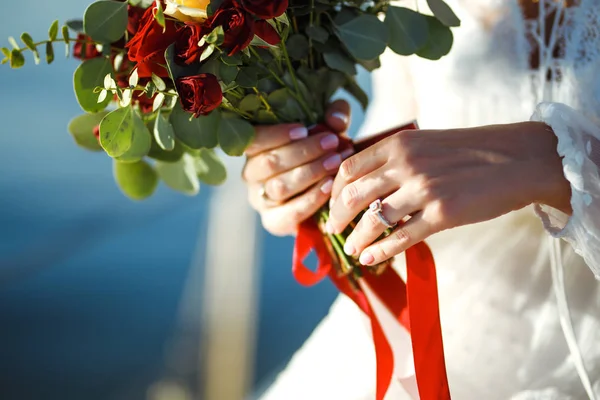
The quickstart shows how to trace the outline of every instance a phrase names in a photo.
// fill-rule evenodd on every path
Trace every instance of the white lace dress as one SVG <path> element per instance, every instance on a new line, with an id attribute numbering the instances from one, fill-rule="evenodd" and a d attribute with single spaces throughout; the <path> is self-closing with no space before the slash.
<path id="1" fill-rule="evenodd" d="M 558 151 L 564 158 L 564 173 L 572 185 L 574 214 L 570 219 L 553 209 L 535 207 L 548 232 L 570 243 L 550 238 L 532 207 L 488 222 L 440 233 L 429 240 L 438 266 L 442 327 L 451 394 L 456 399 L 484 399 L 555 400 L 600 398 L 600 283 L 593 276 L 600 276 L 600 54 L 600 0 L 583 0 L 566 9 L 562 1 L 540 0 L 540 15 L 538 21 L 525 21 L 516 0 L 473 0 L 469 2 L 449 2 L 462 20 L 462 26 L 455 30 L 455 45 L 450 56 L 436 62 L 385 55 L 384 66 L 374 77 L 376 94 L 363 131 L 376 132 L 417 116 L 421 128 L 451 128 L 529 120 L 533 114 L 553 127 L 559 139 Z M 375 360 L 367 322 L 352 302 L 340 296 L 329 313 L 261 400 L 374 400 Z M 389 325 L 386 330 L 393 343 L 397 368 L 387 399 L 416 399 L 409 338 Z M 539 38 L 546 36 L 546 16 L 554 10 L 562 24 L 555 24 L 548 44 Z M 536 41 L 541 45 L 539 70 L 531 70 L 529 57 Z"/>

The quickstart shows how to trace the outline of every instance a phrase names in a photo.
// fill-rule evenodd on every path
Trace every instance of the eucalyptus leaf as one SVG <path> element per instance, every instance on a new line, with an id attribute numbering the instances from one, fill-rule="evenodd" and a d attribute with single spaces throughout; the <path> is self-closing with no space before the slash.
<path id="1" fill-rule="evenodd" d="M 357 71 L 354 61 L 340 51 L 336 51 L 334 52 L 330 52 L 323 54 L 324 62 L 331 68 L 343 72 L 350 75 L 356 75 Z"/>
<path id="2" fill-rule="evenodd" d="M 258 70 L 253 67 L 244 67 L 239 70 L 236 81 L 239 86 L 246 88 L 252 88 L 257 86 L 258 78 Z"/>
<path id="3" fill-rule="evenodd" d="M 426 18 L 429 26 L 429 33 L 428 40 L 425 46 L 419 50 L 416 54 L 420 57 L 432 60 L 438 60 L 449 53 L 453 44 L 453 35 L 451 29 L 443 24 L 436 18 L 427 16 Z"/>
<path id="4" fill-rule="evenodd" d="M 322 43 L 326 43 L 329 37 L 329 33 L 325 28 L 318 26 L 312 25 L 306 28 L 306 33 L 308 37 L 317 42 Z"/>
<path id="5" fill-rule="evenodd" d="M 75 32 L 79 33 L 83 33 L 84 28 L 83 25 L 83 21 L 81 20 L 70 20 L 65 23 L 67 27 Z"/>
<path id="6" fill-rule="evenodd" d="M 153 130 L 154 136 L 156 142 L 163 150 L 168 151 L 172 151 L 175 147 L 175 135 L 173 127 L 167 118 L 162 115 L 162 113 L 158 113 L 155 122 Z"/>
<path id="7" fill-rule="evenodd" d="M 104 79 L 106 75 L 112 73 L 112 68 L 110 59 L 102 57 L 87 60 L 78 66 L 74 74 L 74 88 L 77 100 L 83 110 L 90 113 L 96 113 L 104 110 L 111 100 L 110 96 L 102 102 L 97 103 L 97 96 L 94 92 L 95 87 L 104 87 Z"/>
<path id="8" fill-rule="evenodd" d="M 25 59 L 23 55 L 19 50 L 15 49 L 13 49 L 11 53 L 10 62 L 10 64 L 11 68 L 16 69 L 23 67 L 25 63 Z"/>
<path id="9" fill-rule="evenodd" d="M 68 130 L 78 145 L 88 150 L 95 151 L 102 151 L 102 148 L 99 143 L 98 140 L 94 134 L 94 130 L 108 113 L 109 112 L 102 112 L 95 114 L 83 114 L 71 120 L 68 126 Z"/>
<path id="10" fill-rule="evenodd" d="M 338 25 L 336 30 L 338 36 L 348 50 L 356 59 L 369 60 L 376 58 L 382 54 L 387 46 L 388 38 L 388 29 L 375 15 L 363 14 L 341 25 Z"/>
<path id="11" fill-rule="evenodd" d="M 100 143 L 102 147 L 110 157 L 118 157 L 123 155 L 132 147 L 134 131 L 133 110 L 130 106 L 125 108 L 119 108 L 111 112 L 105 116 L 100 125 Z"/>
<path id="12" fill-rule="evenodd" d="M 175 162 L 181 159 L 183 155 L 185 150 L 181 143 L 175 140 L 175 146 L 173 150 L 169 151 L 162 149 L 156 141 L 152 141 L 150 150 L 148 153 L 148 157 L 157 160 L 165 162 Z"/>
<path id="13" fill-rule="evenodd" d="M 449 27 L 456 27 L 460 26 L 460 20 L 453 11 L 444 0 L 427 0 L 428 5 L 431 10 L 436 18 L 445 25 Z"/>
<path id="14" fill-rule="evenodd" d="M 164 181 L 167 186 L 179 192 L 192 196 L 196 195 L 199 191 L 200 188 L 199 179 L 196 172 L 195 159 L 189 154 L 184 154 L 180 160 L 172 163 L 156 162 L 156 169 L 160 178 Z"/>
<path id="15" fill-rule="evenodd" d="M 94 40 L 104 43 L 112 43 L 117 41 L 123 37 L 127 28 L 128 20 L 128 6 L 127 2 L 114 1 L 110 0 L 102 0 L 91 4 L 86 10 L 84 14 L 84 18 L 83 22 L 85 34 L 89 36 Z"/>
<path id="16" fill-rule="evenodd" d="M 57 36 L 58 36 L 59 26 L 59 21 L 57 20 L 55 20 L 51 25 L 48 32 L 49 40 L 52 41 L 56 40 Z"/>
<path id="17" fill-rule="evenodd" d="M 150 132 L 142 119 L 136 111 L 132 111 L 133 131 L 132 142 L 131 146 L 123 155 L 116 157 L 119 161 L 130 162 L 136 162 L 144 158 L 149 152 L 151 147 L 152 139 Z M 102 135 L 102 128 L 101 133 Z"/>
<path id="18" fill-rule="evenodd" d="M 114 176 L 117 183 L 123 193 L 132 199 L 137 200 L 142 200 L 151 196 L 154 192 L 158 183 L 158 176 L 155 170 L 147 162 L 143 161 L 132 163 L 125 163 L 115 160 L 113 170 Z"/>
<path id="19" fill-rule="evenodd" d="M 33 51 L 36 50 L 36 47 L 32 38 L 29 33 L 25 32 L 21 35 L 21 39 L 22 41 L 26 46 L 26 47 Z"/>
<path id="20" fill-rule="evenodd" d="M 304 35 L 298 34 L 294 34 L 287 39 L 286 45 L 289 55 L 292 59 L 297 60 L 301 60 L 307 58 L 309 53 L 309 44 L 307 39 Z"/>
<path id="21" fill-rule="evenodd" d="M 260 108 L 262 104 L 260 99 L 258 95 L 254 94 L 249 94 L 242 99 L 239 105 L 239 109 L 246 112 L 252 112 L 256 111 Z"/>
<path id="22" fill-rule="evenodd" d="M 429 27 L 426 16 L 407 8 L 390 6 L 387 11 L 385 21 L 390 33 L 389 40 L 389 47 L 398 54 L 403 55 L 410 55 L 415 53 L 424 46 L 427 42 L 429 34 Z"/>
<path id="23" fill-rule="evenodd" d="M 356 99 L 361 105 L 364 112 L 368 106 L 369 102 L 368 96 L 362 88 L 358 84 L 354 79 L 349 79 L 344 87 L 344 89 Z"/>
<path id="24" fill-rule="evenodd" d="M 205 149 L 201 149 L 195 157 L 195 167 L 197 175 L 201 182 L 206 184 L 215 186 L 220 185 L 226 181 L 227 177 L 227 171 L 225 166 L 221 160 L 213 150 Z"/>
<path id="25" fill-rule="evenodd" d="M 233 156 L 241 156 L 253 140 L 255 135 L 254 127 L 249 122 L 234 115 L 228 114 L 224 114 L 219 125 L 219 142 L 220 146 L 226 154 Z"/>
<path id="26" fill-rule="evenodd" d="M 192 116 L 181 108 L 179 101 L 171 112 L 170 121 L 174 130 L 176 138 L 189 147 L 193 149 L 208 148 L 212 148 L 218 146 L 218 141 L 217 137 L 220 120 L 220 114 L 218 110 L 213 111 L 209 115 L 196 118 L 191 118 Z"/>
<path id="27" fill-rule="evenodd" d="M 54 60 L 55 59 L 54 48 L 52 42 L 47 42 L 46 45 L 46 60 L 47 64 L 51 64 Z"/>

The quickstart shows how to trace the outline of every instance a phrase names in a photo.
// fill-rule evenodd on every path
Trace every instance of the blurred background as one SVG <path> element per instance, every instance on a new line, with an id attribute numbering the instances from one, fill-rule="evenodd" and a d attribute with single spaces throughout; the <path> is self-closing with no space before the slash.
<path id="1" fill-rule="evenodd" d="M 62 47 L 57 46 L 55 64 L 35 66 L 29 57 L 23 70 L 12 70 L 6 65 L 0 66 L 0 118 L 2 122 L 0 172 L 0 399 L 166 399 L 209 399 L 207 393 L 219 393 L 219 386 L 238 375 L 246 399 L 254 399 L 265 389 L 328 311 L 337 293 L 327 281 L 313 288 L 300 287 L 290 274 L 293 239 L 271 237 L 261 229 L 257 218 L 245 203 L 244 190 L 238 178 L 242 160 L 227 159 L 231 180 L 222 188 L 203 187 L 198 197 L 189 198 L 161 187 L 151 199 L 137 204 L 124 197 L 113 182 L 111 160 L 102 153 L 90 153 L 78 148 L 66 130 L 70 119 L 82 113 L 72 91 L 72 76 L 78 61 L 64 58 Z M 51 21 L 80 18 L 89 2 L 84 0 L 60 0 L 48 2 L 24 0 L 10 2 L 0 17 L 0 46 L 9 46 L 5 38 L 29 31 L 35 40 L 46 38 Z M 363 119 L 355 103 L 353 132 Z M 367 77 L 362 73 L 362 84 L 368 89 Z M 232 376 L 221 375 L 232 370 Z"/>

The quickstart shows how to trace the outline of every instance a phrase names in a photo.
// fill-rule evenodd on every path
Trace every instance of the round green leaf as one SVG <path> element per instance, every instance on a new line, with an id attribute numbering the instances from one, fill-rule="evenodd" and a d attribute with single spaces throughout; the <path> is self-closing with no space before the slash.
<path id="1" fill-rule="evenodd" d="M 71 120 L 68 126 L 69 131 L 78 145 L 86 149 L 93 151 L 101 151 L 102 148 L 93 132 L 94 128 L 99 125 L 102 120 L 109 112 L 102 112 L 95 114 L 83 114 Z"/>
<path id="2" fill-rule="evenodd" d="M 324 28 L 319 26 L 311 25 L 306 28 L 306 32 L 307 34 L 311 39 L 320 43 L 325 43 L 329 37 L 329 32 Z"/>
<path id="3" fill-rule="evenodd" d="M 309 49 L 309 44 L 307 39 L 304 35 L 298 34 L 294 34 L 287 39 L 286 45 L 290 57 L 295 60 L 300 60 L 304 59 L 308 57 Z"/>
<path id="4" fill-rule="evenodd" d="M 226 154 L 233 156 L 241 156 L 254 138 L 255 134 L 254 127 L 249 122 L 234 115 L 224 115 L 221 119 L 219 126 L 219 133 L 218 137 L 220 146 Z"/>
<path id="5" fill-rule="evenodd" d="M 83 110 L 89 113 L 97 113 L 105 109 L 112 99 L 109 95 L 103 102 L 98 103 L 98 94 L 94 92 L 95 87 L 104 87 L 104 79 L 106 75 L 112 72 L 111 61 L 107 58 L 102 57 L 84 61 L 76 70 L 74 74 L 74 89 L 78 102 Z"/>
<path id="6" fill-rule="evenodd" d="M 168 119 L 166 119 L 160 112 L 155 121 L 153 131 L 155 140 L 162 149 L 166 151 L 172 151 L 175 147 L 175 134 L 172 126 Z"/>
<path id="7" fill-rule="evenodd" d="M 428 22 L 425 16 L 407 8 L 390 6 L 386 14 L 385 23 L 390 31 L 389 43 L 389 47 L 398 54 L 403 55 L 410 55 L 415 53 L 427 43 L 429 32 Z"/>
<path id="8" fill-rule="evenodd" d="M 184 154 L 182 158 L 178 161 L 173 163 L 165 163 L 158 161 L 156 164 L 156 168 L 160 177 L 165 183 L 166 185 L 175 190 L 190 196 L 196 195 L 199 191 L 200 187 L 199 180 L 196 171 L 194 158 L 188 154 Z"/>
<path id="9" fill-rule="evenodd" d="M 370 60 L 376 58 L 382 54 L 387 46 L 388 36 L 388 29 L 375 15 L 363 14 L 349 21 L 337 26 L 337 34 L 346 47 L 355 58 L 363 60 Z"/>
<path id="10" fill-rule="evenodd" d="M 249 94 L 242 99 L 239 105 L 239 109 L 246 112 L 253 112 L 258 110 L 262 105 L 261 101 L 258 95 L 254 94 Z"/>
<path id="11" fill-rule="evenodd" d="M 137 112 L 133 111 L 132 113 L 133 129 L 132 143 L 129 149 L 122 155 L 116 158 L 120 161 L 125 162 L 135 162 L 144 158 L 150 151 L 152 139 L 150 132 Z"/>
<path id="12" fill-rule="evenodd" d="M 94 40 L 104 43 L 112 43 L 117 41 L 122 38 L 127 28 L 128 20 L 127 2 L 121 2 L 109 0 L 101 0 L 90 5 L 85 11 L 83 24 L 85 33 Z"/>
<path id="13" fill-rule="evenodd" d="M 429 25 L 429 35 L 428 40 L 425 46 L 419 50 L 416 54 L 421 57 L 432 60 L 437 60 L 448 54 L 452 47 L 453 43 L 453 34 L 449 27 L 442 24 L 437 18 L 431 17 L 426 17 Z"/>
<path id="14" fill-rule="evenodd" d="M 460 26 L 460 20 L 449 6 L 442 0 L 427 0 L 428 5 L 431 10 L 437 19 L 445 25 L 451 27 L 456 27 Z"/>
<path id="15" fill-rule="evenodd" d="M 131 148 L 133 141 L 133 133 L 134 129 L 133 122 L 133 111 L 130 106 L 125 108 L 120 108 L 109 113 L 102 121 L 100 125 L 100 144 L 109 156 L 114 157 L 118 157 L 123 155 Z"/>
<path id="16" fill-rule="evenodd" d="M 174 149 L 170 151 L 166 151 L 159 147 L 156 141 L 152 141 L 150 150 L 147 156 L 153 159 L 166 162 L 175 162 L 181 159 L 181 158 L 184 153 L 184 148 L 180 143 L 176 141 Z"/>
<path id="17" fill-rule="evenodd" d="M 213 150 L 207 149 L 201 149 L 195 159 L 195 166 L 198 177 L 203 183 L 215 186 L 220 185 L 226 181 L 227 177 L 227 170 L 221 160 Z"/>
<path id="18" fill-rule="evenodd" d="M 327 65 L 331 68 L 345 73 L 351 75 L 357 75 L 356 67 L 354 61 L 340 51 L 336 51 L 323 54 L 324 60 Z"/>
<path id="19" fill-rule="evenodd" d="M 122 192 L 129 197 L 135 200 L 142 200 L 152 195 L 157 187 L 158 181 L 158 177 L 156 172 L 149 164 L 143 161 L 132 163 L 125 163 L 115 160 L 113 170 L 115 179 Z"/>
<path id="20" fill-rule="evenodd" d="M 220 113 L 216 110 L 205 116 L 200 116 L 194 119 L 191 114 L 183 110 L 178 102 L 171 113 L 170 120 L 173 127 L 176 138 L 189 147 L 193 149 L 208 148 L 212 148 L 216 147 L 218 143 L 217 134 L 219 127 L 220 118 Z"/>

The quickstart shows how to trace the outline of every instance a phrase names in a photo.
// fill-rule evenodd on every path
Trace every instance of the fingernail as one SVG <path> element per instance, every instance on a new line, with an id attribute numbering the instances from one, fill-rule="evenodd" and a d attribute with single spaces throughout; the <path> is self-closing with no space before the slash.
<path id="1" fill-rule="evenodd" d="M 347 125 L 349 121 L 349 116 L 341 112 L 335 112 L 331 114 L 332 117 L 337 119 L 341 121 L 345 124 Z"/>
<path id="2" fill-rule="evenodd" d="M 354 149 L 350 148 L 341 152 L 341 156 L 342 160 L 344 160 L 348 158 L 354 154 Z"/>
<path id="3" fill-rule="evenodd" d="M 349 256 L 353 256 L 355 252 L 355 248 L 354 247 L 350 242 L 346 242 L 344 246 L 344 252 Z"/>
<path id="4" fill-rule="evenodd" d="M 326 224 L 325 228 L 327 233 L 332 234 L 333 234 L 333 227 L 330 221 L 327 221 Z"/>
<path id="5" fill-rule="evenodd" d="M 360 255 L 359 262 L 363 265 L 371 265 L 374 261 L 374 257 L 369 253 L 365 251 Z"/>
<path id="6" fill-rule="evenodd" d="M 332 190 L 333 182 L 333 180 L 332 179 L 328 179 L 320 188 L 320 190 L 325 194 L 330 194 Z"/>
<path id="7" fill-rule="evenodd" d="M 322 139 L 320 143 L 323 150 L 332 150 L 337 148 L 339 144 L 339 140 L 338 136 L 333 134 L 329 134 Z"/>
<path id="8" fill-rule="evenodd" d="M 305 127 L 298 127 L 294 128 L 289 131 L 289 135 L 292 140 L 297 140 L 305 138 L 308 136 L 308 129 Z"/>
<path id="9" fill-rule="evenodd" d="M 334 170 L 336 170 L 340 165 L 342 161 L 340 154 L 335 154 L 326 159 L 323 163 L 324 168 L 329 171 Z"/>
<path id="10" fill-rule="evenodd" d="M 331 209 L 332 208 L 335 201 L 332 197 L 329 201 L 329 209 Z"/>

